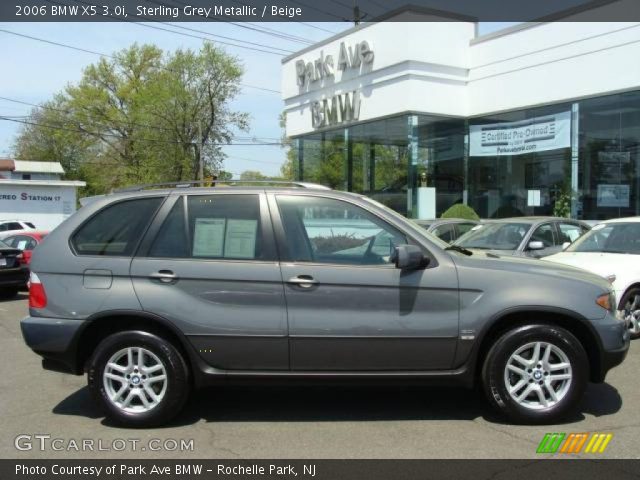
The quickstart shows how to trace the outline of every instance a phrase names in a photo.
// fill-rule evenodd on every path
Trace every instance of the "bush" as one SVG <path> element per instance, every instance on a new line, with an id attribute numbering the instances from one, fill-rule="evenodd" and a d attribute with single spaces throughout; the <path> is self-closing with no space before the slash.
<path id="1" fill-rule="evenodd" d="M 337 234 L 339 235 L 323 236 L 318 236 L 311 239 L 313 244 L 316 249 L 316 253 L 321 254 L 330 254 L 339 251 L 361 246 L 370 241 L 370 238 L 357 238 L 351 234 Z"/>
<path id="2" fill-rule="evenodd" d="M 460 218 L 470 220 L 479 220 L 479 217 L 473 209 L 467 205 L 463 204 L 454 204 L 441 215 L 441 218 Z"/>

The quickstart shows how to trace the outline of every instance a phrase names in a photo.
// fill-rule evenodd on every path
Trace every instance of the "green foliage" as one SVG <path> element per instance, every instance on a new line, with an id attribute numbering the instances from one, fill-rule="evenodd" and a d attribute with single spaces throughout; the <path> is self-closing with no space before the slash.
<path id="1" fill-rule="evenodd" d="M 571 195 L 570 191 L 564 190 L 557 197 L 554 204 L 553 213 L 554 216 L 559 217 L 569 218 L 571 215 Z"/>
<path id="2" fill-rule="evenodd" d="M 229 104 L 238 93 L 243 70 L 238 60 L 211 44 L 205 43 L 198 52 L 182 49 L 167 53 L 152 45 L 134 45 L 86 68 L 79 82 L 68 86 L 31 114 L 30 125 L 26 125 L 19 134 L 14 147 L 16 159 L 59 161 L 65 169 L 67 178 L 85 180 L 89 184 L 84 194 L 99 194 L 127 184 L 190 180 L 197 178 L 201 153 L 204 160 L 204 177 L 220 171 L 224 158 L 220 145 L 233 140 L 233 132 L 248 129 L 248 114 L 233 111 Z"/>
<path id="3" fill-rule="evenodd" d="M 479 217 L 475 211 L 470 206 L 463 204 L 454 204 L 441 215 L 441 218 L 460 218 L 470 220 L 479 220 Z"/>
<path id="4" fill-rule="evenodd" d="M 240 180 L 251 181 L 261 181 L 266 180 L 269 178 L 258 171 L 254 171 L 249 170 L 242 172 L 240 175 Z"/>
<path id="5" fill-rule="evenodd" d="M 370 238 L 357 238 L 350 234 L 336 234 L 338 235 L 324 236 L 317 236 L 312 239 L 313 244 L 316 249 L 316 253 L 322 254 L 326 254 L 361 246 L 370 241 Z"/>

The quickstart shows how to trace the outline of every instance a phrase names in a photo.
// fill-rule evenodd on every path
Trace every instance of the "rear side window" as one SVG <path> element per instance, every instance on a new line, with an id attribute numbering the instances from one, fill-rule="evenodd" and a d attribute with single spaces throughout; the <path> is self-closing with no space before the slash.
<path id="1" fill-rule="evenodd" d="M 16 222 L 11 222 L 10 224 L 9 222 L 8 229 L 11 230 L 22 230 L 23 228 L 21 224 Z"/>
<path id="2" fill-rule="evenodd" d="M 131 256 L 142 235 L 162 202 L 164 197 L 151 197 L 119 202 L 103 209 L 80 227 L 72 237 L 72 245 L 78 255 L 118 256 Z"/>
<path id="3" fill-rule="evenodd" d="M 34 224 L 30 222 L 25 222 L 25 224 L 31 228 L 35 229 L 36 228 Z"/>
<path id="4" fill-rule="evenodd" d="M 265 259 L 266 254 L 263 247 L 262 233 L 260 219 L 260 200 L 258 195 L 226 195 L 187 195 L 186 225 L 183 199 L 178 200 L 167 217 L 153 242 L 149 251 L 149 257 L 178 258 L 231 259 L 245 260 Z"/>

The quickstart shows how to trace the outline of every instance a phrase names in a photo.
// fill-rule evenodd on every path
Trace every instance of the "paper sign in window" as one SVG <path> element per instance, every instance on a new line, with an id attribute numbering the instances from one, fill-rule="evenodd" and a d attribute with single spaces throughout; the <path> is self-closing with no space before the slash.
<path id="1" fill-rule="evenodd" d="M 223 252 L 225 235 L 226 219 L 222 218 L 196 218 L 195 225 L 193 243 L 193 256 L 210 257 L 223 257 Z"/>
<path id="2" fill-rule="evenodd" d="M 224 253 L 224 257 L 229 258 L 255 258 L 255 253 L 257 230 L 257 220 L 251 220 L 229 219 L 227 225 Z"/>

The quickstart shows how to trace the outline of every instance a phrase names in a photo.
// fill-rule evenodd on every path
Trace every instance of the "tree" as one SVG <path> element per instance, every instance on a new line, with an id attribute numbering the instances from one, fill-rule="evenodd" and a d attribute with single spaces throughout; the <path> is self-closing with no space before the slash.
<path id="1" fill-rule="evenodd" d="M 281 145 L 282 143 L 282 148 L 286 149 L 286 155 L 285 160 L 280 169 L 280 175 L 283 180 L 293 181 L 298 179 L 297 166 L 298 159 L 296 150 L 291 139 L 286 136 L 286 115 L 283 111 L 279 117 L 279 124 L 283 131 Z"/>
<path id="2" fill-rule="evenodd" d="M 224 158 L 221 145 L 232 141 L 234 132 L 248 129 L 248 114 L 231 110 L 230 102 L 237 95 L 243 70 L 237 59 L 207 42 L 198 52 L 183 50 L 167 53 L 152 45 L 134 45 L 86 68 L 79 82 L 66 88 L 33 112 L 28 124 L 20 132 L 14 147 L 16 158 L 61 162 L 69 177 L 88 181 L 88 193 L 101 193 L 126 184 L 188 180 L 198 178 L 200 158 L 204 160 L 203 174 L 206 178 L 220 171 Z"/>
<path id="3" fill-rule="evenodd" d="M 260 181 L 269 179 L 269 177 L 264 175 L 260 172 L 258 171 L 254 171 L 249 170 L 242 172 L 240 175 L 240 180 L 251 181 Z"/>

